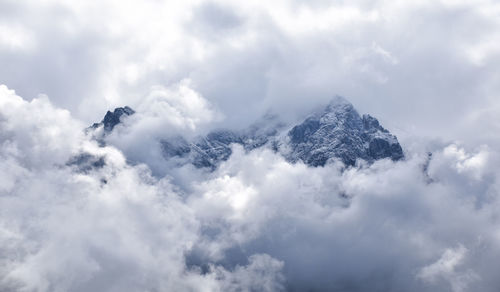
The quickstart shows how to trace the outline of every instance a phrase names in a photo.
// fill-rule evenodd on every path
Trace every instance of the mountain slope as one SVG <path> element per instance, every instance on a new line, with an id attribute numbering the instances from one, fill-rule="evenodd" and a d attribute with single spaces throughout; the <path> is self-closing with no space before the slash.
<path id="1" fill-rule="evenodd" d="M 356 161 L 361 159 L 370 163 L 376 160 L 387 158 L 396 161 L 405 158 L 402 149 L 396 137 L 380 125 L 377 119 L 369 115 L 360 116 L 351 103 L 340 97 L 336 97 L 325 108 L 312 114 L 299 124 L 288 128 L 275 116 L 266 116 L 261 120 L 243 131 L 219 130 L 213 131 L 206 135 L 189 140 L 181 136 L 166 138 L 160 140 L 161 151 L 165 159 L 175 161 L 179 164 L 191 163 L 198 168 L 207 168 L 214 170 L 223 161 L 227 160 L 232 155 L 231 144 L 241 144 L 248 151 L 262 147 L 269 147 L 283 155 L 287 160 L 293 163 L 300 161 L 312 167 L 323 166 L 333 159 L 338 159 L 348 166 L 355 165 Z M 123 116 L 133 115 L 134 111 L 128 107 L 114 109 L 114 113 L 108 111 L 102 122 L 94 124 L 91 128 L 96 129 L 102 125 L 105 132 L 111 132 Z"/>
<path id="2" fill-rule="evenodd" d="M 279 132 L 284 126 L 276 116 L 267 115 L 246 129 L 241 131 L 233 131 L 222 129 L 216 130 L 211 132 L 205 136 L 198 137 L 189 142 L 182 137 L 178 136 L 171 138 L 162 140 L 161 145 L 163 154 L 166 159 L 182 158 L 179 162 L 188 162 L 199 168 L 206 167 L 214 169 L 223 161 L 227 160 L 232 153 L 231 144 L 238 144 L 243 146 L 245 150 L 250 151 L 267 145 L 274 141 Z"/>
<path id="3" fill-rule="evenodd" d="M 357 159 L 361 159 L 371 162 L 378 159 L 389 158 L 393 160 L 398 160 L 404 157 L 402 149 L 395 136 L 391 134 L 379 124 L 378 120 L 368 115 L 360 116 L 351 103 L 342 98 L 338 97 L 331 102 L 324 110 L 313 114 L 300 124 L 294 127 L 288 132 L 283 153 L 288 160 L 294 162 L 300 160 L 311 166 L 323 166 L 330 158 L 339 158 L 347 165 L 354 165 Z"/>
<path id="4" fill-rule="evenodd" d="M 113 112 L 107 111 L 107 112 L 103 119 L 100 123 L 94 123 L 91 127 L 91 128 L 96 129 L 101 126 L 103 126 L 105 132 L 111 132 L 115 126 L 119 124 L 121 121 L 122 116 L 129 116 L 135 113 L 135 111 L 126 105 L 125 107 L 120 107 L 116 108 Z"/>

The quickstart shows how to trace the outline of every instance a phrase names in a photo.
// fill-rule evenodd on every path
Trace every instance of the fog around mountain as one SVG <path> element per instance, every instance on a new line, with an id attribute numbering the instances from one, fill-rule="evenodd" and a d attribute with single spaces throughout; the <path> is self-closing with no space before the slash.
<path id="1" fill-rule="evenodd" d="M 498 199 L 498 153 L 486 146 L 469 150 L 456 143 L 436 147 L 430 162 L 427 153 L 406 152 L 406 160 L 381 159 L 370 165 L 345 169 L 340 161 L 317 167 L 288 162 L 283 156 L 267 148 L 259 148 L 249 152 L 239 145 L 233 145 L 231 157 L 211 173 L 187 164 L 178 168 L 174 176 L 154 176 L 147 164 L 129 164 L 123 152 L 112 146 L 103 146 L 83 133 L 84 124 L 72 118 L 68 111 L 54 107 L 46 97 L 26 102 L 3 85 L 0 106 L 2 117 L 2 285 L 6 290 L 59 291 L 73 290 L 136 291 L 147 289 L 225 291 L 229 290 L 268 291 L 313 289 L 348 291 L 385 290 L 427 291 L 442 290 L 465 291 L 473 290 L 494 291 L 499 284 L 495 275 L 496 262 L 490 260 L 499 252 L 496 238 Z M 103 163 L 87 168 L 67 162 L 82 152 L 103 158 Z"/>
<path id="2" fill-rule="evenodd" d="M 236 2 L 228 1 L 136 2 L 112 1 L 87 2 L 47 1 L 0 1 L 0 64 L 0 127 L 0 291 L 498 291 L 500 185 L 498 47 L 498 4 L 494 1 L 338 1 L 300 1 Z M 223 144 L 228 152 L 211 167 L 199 167 L 179 155 L 165 156 L 165 144 L 178 136 L 192 143 L 222 128 L 255 141 Z M 352 164 L 346 163 L 329 142 L 340 134 L 368 149 L 372 138 L 397 139 L 404 156 L 363 157 Z M 318 115 L 336 95 L 344 96 L 359 114 L 346 132 L 341 132 L 336 119 Z M 129 106 L 109 131 L 99 124 L 109 109 Z M 326 162 L 308 159 L 311 152 L 332 154 Z M 262 146 L 256 137 L 270 137 Z"/>

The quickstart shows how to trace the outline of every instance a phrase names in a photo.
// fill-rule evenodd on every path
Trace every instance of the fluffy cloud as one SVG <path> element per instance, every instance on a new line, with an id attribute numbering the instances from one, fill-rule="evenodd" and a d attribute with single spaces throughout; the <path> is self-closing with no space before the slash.
<path id="1" fill-rule="evenodd" d="M 172 166 L 166 163 L 161 152 L 160 141 L 162 139 L 175 137 L 179 135 L 186 137 L 191 137 L 198 133 L 202 133 L 207 130 L 207 125 L 223 118 L 204 97 L 190 87 L 190 80 L 184 80 L 167 88 L 159 86 L 153 87 L 151 91 L 137 108 L 137 113 L 123 121 L 124 125 L 120 125 L 111 134 L 106 137 L 106 141 L 123 151 L 127 158 L 134 163 L 140 162 L 145 163 L 151 168 L 156 175 L 165 175 Z"/>
<path id="2" fill-rule="evenodd" d="M 309 168 L 301 164 L 292 165 L 267 150 L 257 151 L 247 154 L 237 148 L 231 159 L 220 168 L 214 178 L 200 185 L 200 194 L 190 198 L 190 204 L 210 231 L 204 238 L 201 249 L 207 251 L 207 258 L 220 256 L 221 252 L 229 257 L 228 262 L 253 252 L 265 252 L 283 261 L 289 289 L 296 290 L 312 289 L 362 291 L 370 290 L 393 291 L 421 291 L 452 288 L 457 291 L 493 290 L 498 284 L 483 273 L 491 268 L 492 263 L 479 260 L 485 253 L 497 254 L 495 229 L 498 223 L 493 219 L 498 201 L 498 174 L 494 165 L 483 165 L 471 172 L 464 172 L 460 167 L 463 157 L 449 158 L 450 149 L 458 149 L 456 145 L 451 145 L 434 155 L 429 168 L 433 182 L 429 183 L 422 169 L 426 156 L 416 156 L 404 162 L 380 161 L 369 167 L 341 172 L 335 164 L 321 168 Z M 476 259 L 463 263 L 465 272 L 451 270 L 442 276 L 448 281 L 441 282 L 432 280 L 440 275 L 439 268 L 428 268 L 442 264 L 430 264 L 439 261 L 445 251 L 453 249 L 457 243 L 462 244 L 459 253 L 467 246 Z M 463 153 L 472 158 L 485 155 L 484 150 L 474 155 Z"/>
<path id="3" fill-rule="evenodd" d="M 455 271 L 456 267 L 461 265 L 467 253 L 467 248 L 460 246 L 455 249 L 448 249 L 444 252 L 442 257 L 436 262 L 430 265 L 425 267 L 420 271 L 419 276 L 423 279 L 430 282 L 435 282 L 440 276 L 449 282 L 454 292 L 465 291 L 467 290 L 469 282 L 476 280 L 480 280 L 478 276 L 469 270 L 464 273 L 458 273 Z"/>
<path id="4" fill-rule="evenodd" d="M 500 284 L 494 272 L 500 267 L 491 260 L 499 255 L 498 195 L 500 176 L 496 168 L 499 154 L 484 146 L 471 151 L 456 143 L 437 149 L 429 162 L 426 153 L 409 153 L 406 161 L 395 162 L 384 160 L 357 168 L 343 170 L 340 162 L 312 169 L 301 163 L 291 164 L 270 150 L 263 148 L 248 153 L 234 145 L 232 157 L 212 173 L 181 172 L 185 185 L 179 187 L 167 177 L 152 176 L 147 164 L 129 165 L 121 151 L 111 146 L 101 147 L 84 135 L 83 126 L 66 111 L 56 108 L 43 96 L 28 103 L 3 85 L 0 98 L 2 174 L 0 232 L 1 253 L 0 266 L 2 287 L 15 291 L 77 291 L 100 290 L 110 291 L 155 289 L 166 290 L 242 291 L 315 290 L 436 291 L 495 291 Z M 82 170 L 68 161 L 82 153 L 104 158 L 104 165 Z"/>
<path id="5" fill-rule="evenodd" d="M 410 133 L 425 136 L 469 140 L 476 146 L 492 142 L 491 137 L 498 129 L 498 69 L 498 49 L 494 38 L 499 33 L 498 4 L 494 1 L 359 1 L 340 2 L 316 1 L 285 1 L 236 3 L 232 1 L 167 1 L 128 2 L 109 0 L 96 3 L 50 0 L 41 2 L 25 1 L 8 1 L 1 4 L 0 41 L 6 49 L 0 49 L 1 81 L 29 99 L 40 93 L 48 94 L 56 105 L 66 108 L 88 124 L 100 119 L 103 112 L 114 107 L 128 105 L 136 109 L 157 85 L 169 88 L 187 78 L 192 81 L 191 88 L 203 96 L 226 117 L 222 124 L 236 127 L 246 125 L 270 108 L 294 119 L 337 94 L 348 97 L 361 111 L 373 114 L 404 138 Z"/>
<path id="6" fill-rule="evenodd" d="M 110 147 L 101 148 L 84 136 L 82 124 L 72 119 L 67 111 L 54 108 L 45 97 L 26 102 L 2 85 L 0 95 L 1 158 L 0 170 L 2 174 L 0 235 L 1 249 L 0 265 L 2 290 L 23 291 L 86 291 L 90 290 L 113 291 L 172 290 L 215 291 L 236 285 L 243 289 L 273 290 L 280 285 L 282 263 L 264 254 L 250 256 L 248 266 L 243 264 L 230 271 L 214 264 L 208 272 L 187 268 L 184 256 L 198 240 L 200 224 L 190 207 L 185 204 L 167 179 L 155 179 L 145 165 L 128 166 L 122 153 Z M 68 165 L 70 158 L 83 152 L 104 158 L 104 166 L 81 172 L 76 166 Z"/>
<path id="7" fill-rule="evenodd" d="M 19 92 L 22 98 L 2 84 L 0 90 L 0 291 L 277 291 L 282 290 L 379 291 L 497 291 L 500 286 L 495 259 L 499 257 L 500 158 L 498 133 L 500 122 L 498 62 L 499 5 L 494 1 L 351 1 L 347 2 L 311 1 L 234 2 L 230 1 L 134 2 L 109 0 L 97 2 L 48 0 L 44 1 L 0 1 L 0 81 Z M 234 145 L 232 157 L 211 174 L 188 166 L 174 167 L 163 160 L 157 140 L 177 135 L 195 136 L 215 127 L 244 127 L 270 109 L 289 121 L 297 119 L 336 94 L 346 95 L 360 111 L 375 115 L 404 142 L 407 160 L 394 163 L 386 160 L 345 170 L 339 162 L 316 168 L 290 163 L 266 148 L 248 152 Z M 106 110 L 126 104 L 138 111 L 106 138 L 111 146 L 101 147 L 82 130 L 102 117 Z M 89 159 L 85 169 L 74 164 L 75 159 Z"/>

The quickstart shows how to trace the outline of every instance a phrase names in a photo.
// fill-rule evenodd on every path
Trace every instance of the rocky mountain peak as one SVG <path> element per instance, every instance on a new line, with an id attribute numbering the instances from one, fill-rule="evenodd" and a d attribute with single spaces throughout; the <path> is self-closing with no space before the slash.
<path id="1" fill-rule="evenodd" d="M 134 114 L 135 112 L 131 107 L 125 106 L 126 107 L 121 107 L 115 108 L 114 112 L 108 111 L 107 112 L 103 119 L 100 123 L 94 123 L 91 128 L 97 128 L 102 125 L 103 125 L 105 133 L 106 132 L 111 132 L 116 125 L 120 123 L 122 116 L 129 116 Z"/>
<path id="2" fill-rule="evenodd" d="M 403 153 L 396 137 L 380 126 L 378 120 L 368 115 L 360 116 L 351 103 L 340 97 L 336 97 L 322 110 L 318 111 L 307 118 L 300 124 L 292 128 L 288 133 L 288 144 L 285 148 L 285 157 L 292 162 L 300 160 L 311 166 L 324 166 L 331 158 L 338 158 L 348 165 L 354 165 L 359 158 L 370 162 L 378 159 L 389 158 L 396 160 L 403 158 Z"/>
<path id="3" fill-rule="evenodd" d="M 323 166 L 331 160 L 337 159 L 342 161 L 346 166 L 354 166 L 359 159 L 370 163 L 379 159 L 389 158 L 395 161 L 404 158 L 403 151 L 396 137 L 380 125 L 378 119 L 366 114 L 361 116 L 350 102 L 341 97 L 335 97 L 323 108 L 313 113 L 300 123 L 290 128 L 280 122 L 279 117 L 268 115 L 246 129 L 238 131 L 219 129 L 193 139 L 177 136 L 160 140 L 160 145 L 164 158 L 181 164 L 190 163 L 199 168 L 216 169 L 221 162 L 227 160 L 232 154 L 231 144 L 241 144 L 247 152 L 262 147 L 268 147 L 284 156 L 287 160 L 293 163 L 300 161 L 312 167 Z M 136 113 L 128 106 L 121 108 L 117 108 L 112 112 L 108 111 L 102 121 L 93 125 L 94 130 L 103 124 L 105 133 L 110 132 L 121 120 L 123 116 L 128 116 Z"/>

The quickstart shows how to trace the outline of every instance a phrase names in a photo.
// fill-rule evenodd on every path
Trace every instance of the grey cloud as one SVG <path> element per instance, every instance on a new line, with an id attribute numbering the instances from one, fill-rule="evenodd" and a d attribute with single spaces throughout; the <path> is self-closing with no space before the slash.
<path id="1" fill-rule="evenodd" d="M 194 173 L 190 168 L 178 170 L 184 186 L 175 184 L 169 177 L 154 177 L 146 164 L 129 165 L 121 151 L 111 146 L 100 147 L 83 134 L 81 123 L 73 119 L 68 112 L 53 107 L 46 97 L 27 102 L 2 86 L 0 105 L 2 136 L 1 233 L 1 284 L 5 289 L 33 291 L 97 290 L 116 291 L 125 289 L 194 290 L 291 290 L 405 291 L 495 291 L 499 284 L 493 272 L 498 264 L 489 260 L 499 254 L 496 217 L 498 206 L 498 153 L 486 146 L 470 150 L 456 143 L 435 149 L 428 167 L 429 181 L 421 169 L 427 158 L 426 153 L 410 152 L 406 161 L 381 160 L 370 166 L 343 170 L 339 163 L 311 169 L 302 163 L 292 164 L 266 148 L 247 152 L 235 145 L 232 157 L 212 173 Z M 160 99 L 179 112 L 181 121 L 206 110 L 199 96 L 187 90 L 202 108 L 176 100 L 177 91 Z M 79 172 L 65 164 L 71 157 L 83 152 L 104 158 L 104 164 L 86 172 Z M 117 131 L 128 131 L 125 126 Z"/>
<path id="2" fill-rule="evenodd" d="M 33 98 L 40 92 L 48 94 L 55 104 L 67 108 L 88 124 L 100 118 L 100 114 L 111 107 L 127 105 L 137 107 L 153 85 L 169 86 L 187 78 L 192 79 L 194 88 L 227 116 L 223 124 L 238 127 L 246 126 L 270 108 L 294 119 L 337 94 L 348 97 L 363 112 L 370 112 L 399 134 L 411 133 L 454 140 L 470 139 L 476 145 L 493 142 L 486 137 L 477 138 L 469 132 L 480 124 L 465 121 L 464 116 L 494 106 L 498 83 L 495 77 L 497 56 L 494 41 L 498 25 L 493 14 L 494 2 L 485 1 L 479 5 L 467 2 L 413 2 L 405 3 L 380 1 L 368 4 L 364 1 L 331 3 L 323 1 L 246 4 L 237 5 L 223 1 L 175 4 L 145 3 L 136 8 L 106 2 L 99 6 L 89 4 L 78 6 L 55 1 L 42 4 L 10 3 L 9 24 L 17 23 L 35 35 L 37 49 L 29 53 L 8 51 L 1 54 L 4 66 L 0 73 L 3 82 L 27 98 Z M 102 14 L 90 13 L 101 6 Z"/>
<path id="3" fill-rule="evenodd" d="M 122 154 L 114 148 L 102 148 L 84 137 L 79 123 L 71 119 L 68 112 L 56 109 L 45 100 L 36 99 L 28 103 L 2 86 L 0 105 L 2 138 L 1 147 L 2 164 L 0 169 L 4 183 L 1 190 L 0 253 L 0 283 L 2 290 L 49 291 L 84 291 L 93 290 L 114 291 L 151 289 L 155 290 L 222 291 L 226 286 L 247 289 L 266 289 L 270 291 L 280 286 L 282 264 L 267 255 L 250 255 L 248 265 L 241 265 L 230 271 L 214 264 L 212 273 L 203 273 L 197 269 L 187 270 L 183 254 L 189 251 L 198 238 L 199 223 L 188 206 L 183 202 L 167 178 L 159 180 L 152 177 L 148 168 L 143 165 L 128 167 Z M 70 157 L 82 151 L 104 157 L 104 166 L 86 173 L 76 172 L 64 164 Z M 60 117 L 66 118 L 65 122 L 53 122 Z"/>
<path id="4" fill-rule="evenodd" d="M 448 281 L 420 281 L 416 272 L 439 260 L 444 250 L 455 248 L 457 242 L 471 249 L 472 258 L 457 267 L 456 278 L 463 274 L 478 275 L 463 283 L 462 291 L 494 290 L 497 284 L 483 272 L 491 269 L 491 261 L 482 261 L 477 254 L 498 253 L 490 229 L 497 224 L 488 219 L 497 201 L 497 191 L 484 189 L 484 181 L 464 189 L 460 182 L 469 183 L 491 175 L 499 179 L 495 167 L 480 163 L 472 167 L 480 154 L 464 154 L 470 162 L 470 172 L 464 170 L 457 160 L 436 156 L 431 166 L 447 169 L 439 174 L 432 172 L 435 183 L 428 184 L 421 171 L 422 157 L 395 164 L 383 161 L 363 170 L 354 169 L 341 173 L 334 166 L 312 169 L 299 165 L 290 165 L 269 153 L 252 153 L 247 157 L 236 149 L 237 154 L 221 167 L 217 176 L 202 186 L 202 197 L 193 197 L 191 204 L 205 223 L 220 232 L 216 237 L 220 245 L 215 247 L 209 236 L 203 244 L 209 245 L 210 256 L 221 257 L 218 253 L 213 253 L 214 248 L 227 249 L 227 257 L 237 259 L 239 254 L 266 252 L 285 263 L 284 271 L 289 289 L 298 291 L 307 289 L 349 291 L 416 291 L 456 289 L 459 284 Z M 481 170 L 489 169 L 489 174 L 474 178 Z M 478 209 L 476 200 L 484 200 L 489 202 Z M 454 150 L 445 149 L 442 154 L 449 157 Z M 480 194 L 493 195 L 483 199 Z M 491 188 L 497 183 L 486 183 Z M 445 177 L 454 174 L 453 180 Z"/>
<path id="5" fill-rule="evenodd" d="M 0 86 L 0 283 L 2 290 L 47 291 L 129 290 L 214 291 L 336 290 L 345 291 L 497 291 L 500 286 L 497 274 L 499 266 L 493 259 L 498 258 L 499 162 L 498 47 L 495 42 L 499 27 L 495 1 L 392 1 L 292 2 L 230 3 L 226 1 L 169 3 L 151 1 L 133 5 L 107 0 L 98 5 L 51 1 L 38 2 L 0 2 L 0 48 L 0 83 L 15 89 L 23 98 Z M 230 159 L 212 173 L 165 164 L 157 147 L 158 138 L 179 134 L 194 136 L 216 127 L 245 127 L 270 110 L 292 122 L 337 94 L 348 97 L 360 112 L 373 114 L 404 143 L 406 161 L 382 161 L 343 171 L 338 163 L 316 168 L 290 163 L 266 148 L 247 153 L 236 146 Z M 100 147 L 81 130 L 102 118 L 107 109 L 127 105 L 138 111 L 107 137 L 113 146 Z M 67 163 L 81 152 L 104 159 L 104 164 L 83 173 Z M 11 31 L 19 31 L 18 49 L 8 45 Z M 433 153 L 424 173 L 428 150 Z"/>
<path id="6" fill-rule="evenodd" d="M 222 36 L 229 33 L 239 33 L 238 28 L 244 24 L 244 20 L 241 16 L 236 15 L 231 7 L 225 7 L 214 2 L 205 2 L 194 8 L 192 19 L 187 25 L 187 30 L 192 29 L 195 34 L 200 38 L 205 38 L 216 41 Z"/>

